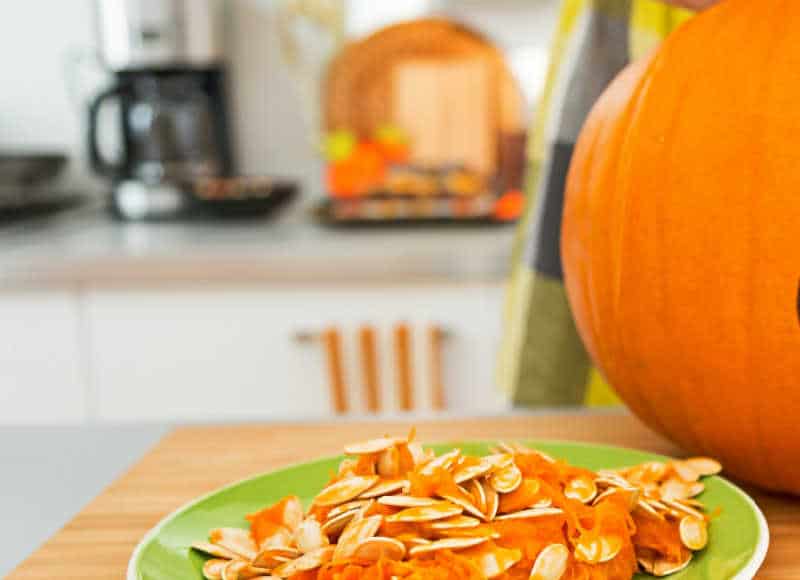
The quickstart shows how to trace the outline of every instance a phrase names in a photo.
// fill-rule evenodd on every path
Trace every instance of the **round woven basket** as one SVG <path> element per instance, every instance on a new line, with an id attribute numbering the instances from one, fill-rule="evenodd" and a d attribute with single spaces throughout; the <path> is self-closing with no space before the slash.
<path id="1" fill-rule="evenodd" d="M 499 143 L 500 135 L 519 133 L 523 128 L 522 114 L 523 102 L 520 89 L 505 60 L 503 53 L 485 37 L 459 24 L 447 20 L 430 18 L 400 23 L 380 30 L 364 39 L 348 44 L 329 65 L 323 88 L 323 109 L 325 129 L 329 131 L 342 129 L 352 131 L 363 137 L 370 137 L 377 127 L 393 120 L 392 103 L 394 68 L 405 61 L 459 61 L 480 59 L 485 62 L 490 76 L 490 100 L 491 129 L 496 132 L 492 140 Z"/>

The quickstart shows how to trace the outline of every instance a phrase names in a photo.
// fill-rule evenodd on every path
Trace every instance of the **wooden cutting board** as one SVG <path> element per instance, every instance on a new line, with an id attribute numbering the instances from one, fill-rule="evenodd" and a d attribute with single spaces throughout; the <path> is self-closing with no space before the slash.
<path id="1" fill-rule="evenodd" d="M 461 163 L 490 176 L 497 171 L 500 161 L 499 144 L 503 134 L 517 134 L 524 129 L 523 100 L 521 92 L 500 50 L 485 37 L 456 23 L 439 19 L 421 19 L 387 27 L 362 40 L 348 44 L 330 65 L 325 83 L 323 108 L 327 130 L 351 130 L 363 138 L 372 137 L 376 128 L 388 123 L 396 124 L 410 134 L 413 161 L 423 165 Z"/>
<path id="2" fill-rule="evenodd" d="M 463 165 L 485 175 L 493 174 L 497 168 L 498 137 L 495 125 L 491 83 L 492 77 L 489 63 L 483 58 L 466 58 L 462 59 L 411 59 L 398 63 L 393 69 L 392 122 L 406 132 L 412 144 L 411 160 L 415 165 L 427 166 Z"/>

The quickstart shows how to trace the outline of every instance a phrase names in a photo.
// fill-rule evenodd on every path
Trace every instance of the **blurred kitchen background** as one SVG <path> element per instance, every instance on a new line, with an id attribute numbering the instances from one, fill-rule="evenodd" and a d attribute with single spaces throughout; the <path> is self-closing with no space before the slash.
<path id="1" fill-rule="evenodd" d="M 0 425 L 67 425 L 199 421 L 304 419 L 345 414 L 411 412 L 500 412 L 510 406 L 496 379 L 504 286 L 509 269 L 514 223 L 521 213 L 525 131 L 543 85 L 558 2 L 554 0 L 98 0 L 10 0 L 0 10 Z"/>

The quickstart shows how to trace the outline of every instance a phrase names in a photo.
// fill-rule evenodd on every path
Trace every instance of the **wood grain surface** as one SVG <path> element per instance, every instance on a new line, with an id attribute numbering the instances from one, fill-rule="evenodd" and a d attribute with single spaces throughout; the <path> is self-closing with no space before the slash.
<path id="1" fill-rule="evenodd" d="M 76 517 L 9 576 L 9 580 L 54 579 L 108 580 L 125 578 L 127 563 L 135 546 L 144 534 L 162 518 L 189 500 L 236 480 L 297 462 L 339 452 L 344 443 L 388 433 L 403 432 L 409 427 L 408 421 L 378 421 L 317 424 L 187 427 L 174 430 L 125 475 L 111 485 Z M 650 431 L 627 414 L 605 413 L 559 414 L 513 415 L 496 418 L 464 419 L 447 418 L 433 421 L 415 421 L 420 439 L 426 442 L 471 439 L 555 438 L 614 444 L 681 456 L 681 451 Z M 800 579 L 800 501 L 784 497 L 753 493 L 769 520 L 772 542 L 767 561 L 758 579 Z"/>

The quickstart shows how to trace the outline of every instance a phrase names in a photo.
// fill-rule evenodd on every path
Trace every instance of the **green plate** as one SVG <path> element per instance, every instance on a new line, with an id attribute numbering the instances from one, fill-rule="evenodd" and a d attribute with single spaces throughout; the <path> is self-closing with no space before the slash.
<path id="1" fill-rule="evenodd" d="M 325 484 L 342 457 L 332 457 L 260 475 L 231 485 L 188 504 L 166 518 L 145 536 L 134 552 L 128 568 L 127 580 L 200 580 L 204 558 L 187 548 L 194 541 L 205 540 L 209 529 L 217 527 L 248 527 L 244 515 L 258 510 L 290 494 L 296 494 L 307 504 Z M 701 498 L 711 511 L 721 508 L 721 513 L 711 524 L 709 546 L 703 551 L 696 554 L 690 566 L 681 572 L 670 577 L 675 580 L 724 580 L 732 578 L 746 580 L 753 578 L 764 560 L 769 542 L 769 534 L 765 519 L 753 501 L 741 490 L 720 476 L 705 479 L 706 489 Z M 524 443 L 576 465 L 591 469 L 614 468 L 666 458 L 630 449 L 570 442 L 529 441 Z M 487 455 L 490 443 L 471 442 L 430 446 L 440 453 L 456 446 L 468 454 Z"/>

